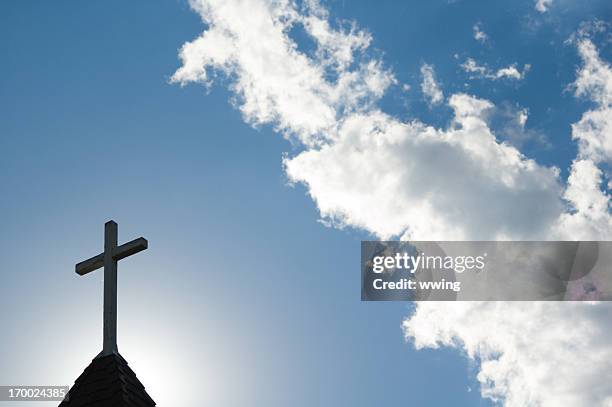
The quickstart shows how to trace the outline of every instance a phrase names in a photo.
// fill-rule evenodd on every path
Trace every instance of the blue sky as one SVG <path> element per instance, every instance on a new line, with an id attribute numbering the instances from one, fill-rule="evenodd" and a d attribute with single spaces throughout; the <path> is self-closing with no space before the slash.
<path id="1" fill-rule="evenodd" d="M 0 210 L 4 215 L 0 246 L 1 303 L 0 384 L 71 384 L 101 348 L 102 278 L 100 271 L 81 278 L 74 273 L 74 264 L 102 251 L 103 223 L 111 218 L 119 223 L 119 243 L 144 235 L 149 241 L 149 250 L 119 264 L 119 348 L 158 405 L 369 406 L 373 405 L 486 406 L 492 402 L 480 396 L 477 360 L 467 360 L 464 349 L 417 349 L 403 338 L 402 321 L 415 310 L 412 303 L 360 303 L 359 240 L 380 235 L 377 228 L 347 221 L 343 228 L 325 227 L 316 194 L 297 176 L 291 185 L 282 157 L 295 157 L 306 150 L 299 138 L 279 136 L 274 122 L 249 125 L 231 88 L 234 79 L 219 73 L 209 87 L 169 83 L 181 65 L 177 51 L 207 28 L 184 0 L 150 2 L 3 2 L 0 6 L 0 118 Z M 499 2 L 458 0 L 421 2 L 332 1 L 324 3 L 332 20 L 354 21 L 372 35 L 366 57 L 380 59 L 397 80 L 376 104 L 398 121 L 418 120 L 441 129 L 453 121 L 453 109 L 445 103 L 430 107 L 421 91 L 421 66 L 429 63 L 445 96 L 462 92 L 490 100 L 496 107 L 494 130 L 542 166 L 559 166 L 564 181 L 578 150 L 570 128 L 594 102 L 567 91 L 581 62 L 575 46 L 564 42 L 585 22 L 611 19 L 612 11 L 607 1 L 575 2 L 556 0 L 545 14 L 536 10 L 533 1 Z M 532 66 L 521 80 L 472 79 L 460 66 L 470 57 L 494 71 L 515 64 Z M 509 115 L 528 108 L 527 128 L 520 142 L 503 132 Z M 609 61 L 611 45 L 605 32 L 592 36 L 602 59 Z M 297 49 L 308 53 L 309 39 L 296 32 Z M 484 45 L 473 37 L 475 23 L 489 36 Z"/>

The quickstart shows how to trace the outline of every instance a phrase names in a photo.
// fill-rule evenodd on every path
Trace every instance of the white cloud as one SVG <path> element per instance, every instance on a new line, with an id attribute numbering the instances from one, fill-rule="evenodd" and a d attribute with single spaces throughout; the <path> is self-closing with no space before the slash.
<path id="1" fill-rule="evenodd" d="M 493 104 L 461 93 L 450 97 L 449 105 L 455 110 L 455 118 L 448 129 L 436 129 L 419 122 L 403 123 L 379 111 L 350 116 L 343 121 L 334 143 L 285 159 L 286 170 L 292 181 L 306 184 L 323 217 L 338 225 L 348 225 L 363 228 L 383 238 L 399 235 L 415 239 L 480 239 L 540 237 L 561 212 L 559 197 L 561 191 L 556 170 L 542 167 L 524 157 L 513 147 L 498 143 L 486 122 L 487 113 Z"/>
<path id="2" fill-rule="evenodd" d="M 183 64 L 172 77 L 171 81 L 183 84 L 194 82 L 209 84 L 212 69 L 235 78 L 231 88 L 239 98 L 237 104 L 248 122 L 254 125 L 272 123 L 283 133 L 295 135 L 306 145 L 315 145 L 334 131 L 339 115 L 366 108 L 372 100 L 376 100 L 395 79 L 374 60 L 361 64 L 354 70 L 345 69 L 352 60 L 354 52 L 368 46 L 370 35 L 353 27 L 332 29 L 326 19 L 326 13 L 315 0 L 306 3 L 306 13 L 300 14 L 289 0 L 268 1 L 255 1 L 249 5 L 249 12 L 245 14 L 243 3 L 235 1 L 191 1 L 192 6 L 210 26 L 200 37 L 183 45 L 179 54 Z M 299 51 L 287 33 L 290 27 L 300 23 L 318 44 L 316 55 L 310 57 Z M 334 83 L 326 80 L 329 68 L 335 70 L 339 76 Z"/>
<path id="3" fill-rule="evenodd" d="M 585 303 L 516 302 L 420 302 L 415 314 L 404 321 L 403 326 L 406 338 L 414 343 L 417 348 L 457 347 L 463 349 L 468 357 L 479 361 L 479 370 L 477 378 L 481 386 L 481 395 L 509 407 L 522 407 L 529 406 L 550 407 L 571 406 L 575 407 L 612 406 L 612 347 L 609 340 L 612 330 L 610 324 L 610 306 Z"/>
<path id="4" fill-rule="evenodd" d="M 484 43 L 488 41 L 488 35 L 483 31 L 480 23 L 478 23 L 473 25 L 473 33 L 474 39 L 482 43 Z"/>
<path id="5" fill-rule="evenodd" d="M 484 77 L 488 75 L 489 75 L 489 70 L 487 67 L 479 65 L 478 64 L 475 60 L 471 58 L 467 58 L 465 62 L 459 66 L 461 66 L 461 67 L 465 72 L 477 74 L 480 76 Z"/>
<path id="6" fill-rule="evenodd" d="M 535 9 L 541 13 L 544 13 L 548 11 L 549 7 L 553 4 L 553 0 L 536 0 L 535 3 Z"/>
<path id="7" fill-rule="evenodd" d="M 588 39 L 580 39 L 577 44 L 578 51 L 584 63 L 577 73 L 577 78 L 574 84 L 576 96 L 587 97 L 597 104 L 597 108 L 586 112 L 579 121 L 572 126 L 572 132 L 573 138 L 578 140 L 581 158 L 589 157 L 596 162 L 612 160 L 612 66 L 601 59 L 593 43 Z"/>
<path id="8" fill-rule="evenodd" d="M 523 80 L 525 76 L 531 67 L 528 63 L 524 65 L 522 71 L 519 70 L 516 63 L 497 70 L 492 70 L 485 65 L 480 65 L 472 58 L 467 58 L 465 62 L 459 66 L 466 72 L 472 74 L 470 78 L 482 78 L 494 80 L 505 79 Z"/>
<path id="9" fill-rule="evenodd" d="M 573 162 L 564 197 L 574 210 L 573 212 L 567 212 L 561 215 L 556 231 L 559 238 L 567 240 L 609 240 L 612 235 L 612 218 L 610 214 L 610 196 L 602 188 L 602 171 L 589 159 L 578 159 Z"/>
<path id="10" fill-rule="evenodd" d="M 602 173 L 596 164 L 609 160 L 607 116 L 587 112 L 572 130 L 581 148 L 566 187 L 562 185 L 557 169 L 546 167 L 522 155 L 518 149 L 498 140 L 489 123 L 493 103 L 467 94 L 450 95 L 447 102 L 454 112 L 454 119 L 446 128 L 435 128 L 418 120 L 404 122 L 379 110 L 376 103 L 395 80 L 379 60 L 366 57 L 371 35 L 350 24 L 332 28 L 326 12 L 316 1 L 308 1 L 299 9 L 289 0 L 251 0 L 247 14 L 240 0 L 192 0 L 192 6 L 208 25 L 203 34 L 181 48 L 182 67 L 173 75 L 173 82 L 210 84 L 218 73 L 227 76 L 245 120 L 254 125 L 271 124 L 286 136 L 294 137 L 303 144 L 303 150 L 282 160 L 290 181 L 305 183 L 323 218 L 332 225 L 362 228 L 382 238 L 397 236 L 416 239 L 515 239 L 612 237 L 608 210 L 609 198 L 601 189 Z M 480 361 L 478 378 L 483 396 L 500 400 L 507 406 L 612 405 L 609 305 L 541 303 L 488 303 L 421 303 L 404 324 L 405 333 L 419 347 L 455 346 Z M 576 94 L 593 99 L 598 106 L 590 112 L 609 111 L 609 98 L 605 92 L 609 68 L 587 43 L 579 47 L 584 62 L 575 84 Z M 495 71 L 472 62 L 468 71 L 492 79 L 525 77 L 515 65 Z M 317 47 L 311 54 L 301 51 L 289 34 L 293 25 L 302 25 Z"/>
<path id="11" fill-rule="evenodd" d="M 506 78 L 514 79 L 518 80 L 523 79 L 526 73 L 530 69 L 530 65 L 526 65 L 521 73 L 516 67 L 516 65 L 512 65 L 507 67 L 499 69 L 495 74 L 495 79 Z"/>
<path id="12" fill-rule="evenodd" d="M 442 91 L 436 80 L 435 75 L 434 69 L 432 65 L 424 64 L 419 68 L 422 76 L 421 89 L 429 104 L 434 105 L 440 104 L 444 100 L 444 96 Z"/>
<path id="13" fill-rule="evenodd" d="M 612 218 L 610 214 L 610 196 L 602 190 L 603 174 L 596 164 L 612 162 L 612 68 L 609 63 L 601 59 L 593 43 L 587 38 L 580 38 L 575 42 L 583 64 L 577 72 L 577 77 L 573 85 L 576 97 L 587 97 L 595 104 L 595 108 L 584 113 L 579 121 L 572 125 L 572 138 L 578 141 L 578 158 L 573 162 L 567 188 L 564 197 L 576 211 L 562 216 L 558 229 L 560 234 L 569 237 L 587 239 L 608 239 L 612 228 Z"/>

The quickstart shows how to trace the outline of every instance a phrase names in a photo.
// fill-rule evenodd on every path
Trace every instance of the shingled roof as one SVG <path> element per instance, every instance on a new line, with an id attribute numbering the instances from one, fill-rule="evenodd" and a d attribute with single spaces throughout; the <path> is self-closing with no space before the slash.
<path id="1" fill-rule="evenodd" d="M 59 407 L 149 407 L 157 405 L 146 392 L 144 387 L 138 379 L 123 357 L 118 354 L 113 354 L 95 358 L 92 362 L 76 380 L 74 385 L 70 390 L 66 399 L 60 403 Z"/>

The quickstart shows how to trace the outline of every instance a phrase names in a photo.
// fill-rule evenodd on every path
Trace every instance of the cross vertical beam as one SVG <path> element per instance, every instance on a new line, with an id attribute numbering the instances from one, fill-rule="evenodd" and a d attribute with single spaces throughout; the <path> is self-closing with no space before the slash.
<path id="1" fill-rule="evenodd" d="M 109 355 L 113 353 L 118 353 L 117 344 L 117 261 L 113 258 L 113 254 L 116 250 L 118 241 L 118 224 L 111 220 L 105 224 L 104 259 L 104 275 L 103 332 L 103 348 L 102 355 Z"/>

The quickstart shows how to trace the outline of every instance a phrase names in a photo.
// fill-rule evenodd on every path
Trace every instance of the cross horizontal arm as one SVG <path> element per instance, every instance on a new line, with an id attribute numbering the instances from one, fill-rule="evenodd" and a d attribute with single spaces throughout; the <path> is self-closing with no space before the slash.
<path id="1" fill-rule="evenodd" d="M 75 268 L 76 273 L 82 276 L 97 269 L 102 267 L 104 264 L 104 253 L 100 254 L 82 262 L 78 263 Z"/>
<path id="2" fill-rule="evenodd" d="M 148 248 L 148 241 L 144 238 L 140 237 L 115 248 L 113 252 L 113 260 L 117 261 L 142 251 Z M 75 268 L 76 273 L 82 276 L 104 266 L 104 252 L 98 255 L 77 264 Z"/>
<path id="3" fill-rule="evenodd" d="M 122 245 L 116 248 L 113 253 L 113 260 L 117 261 L 137 253 L 144 250 L 148 248 L 148 243 L 146 239 L 142 237 L 140 237 Z"/>

